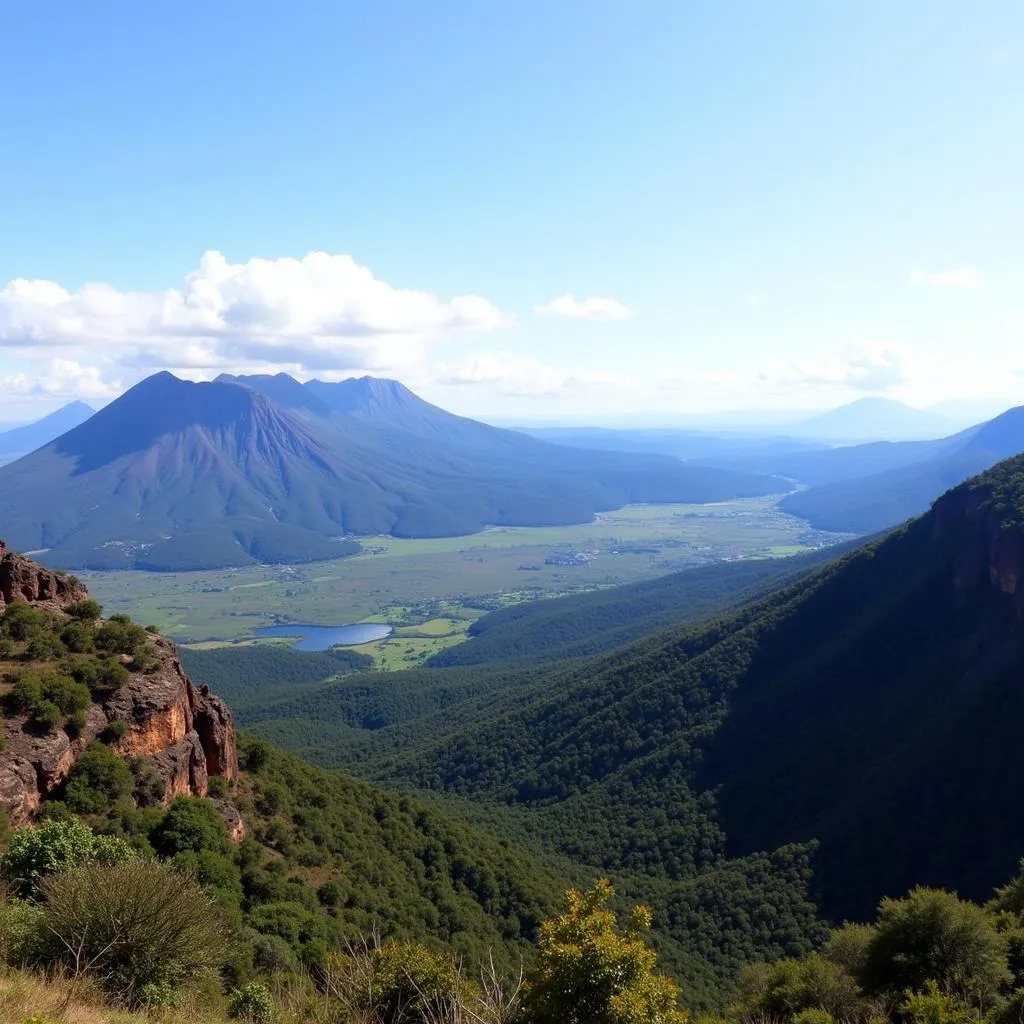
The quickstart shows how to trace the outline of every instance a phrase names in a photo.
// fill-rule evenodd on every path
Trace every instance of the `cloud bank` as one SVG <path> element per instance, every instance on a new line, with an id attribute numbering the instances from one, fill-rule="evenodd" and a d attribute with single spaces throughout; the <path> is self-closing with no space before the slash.
<path id="1" fill-rule="evenodd" d="M 535 312 L 538 316 L 583 319 L 599 321 L 621 320 L 631 316 L 633 311 L 613 298 L 595 297 L 578 300 L 569 292 L 535 307 Z"/>
<path id="2" fill-rule="evenodd" d="M 427 292 L 393 287 L 348 256 L 313 252 L 303 258 L 257 259 L 233 265 L 219 252 L 209 251 L 179 288 L 158 292 L 122 292 L 107 284 L 88 284 L 72 293 L 54 281 L 15 279 L 0 291 L 0 347 L 22 356 L 39 355 L 40 350 L 66 348 L 136 367 L 217 368 L 257 362 L 284 364 L 300 369 L 399 367 L 420 357 L 423 345 L 435 338 L 470 332 L 490 332 L 510 325 L 514 319 L 480 296 L 459 295 L 445 301 Z"/>

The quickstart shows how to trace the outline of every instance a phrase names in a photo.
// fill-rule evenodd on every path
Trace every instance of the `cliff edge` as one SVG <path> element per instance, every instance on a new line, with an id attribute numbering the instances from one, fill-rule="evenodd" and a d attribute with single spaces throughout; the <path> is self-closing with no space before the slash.
<path id="1" fill-rule="evenodd" d="M 0 699 L 3 709 L 0 761 L 0 804 L 13 825 L 29 821 L 44 799 L 60 790 L 88 745 L 99 738 L 130 764 L 138 781 L 137 800 L 167 804 L 177 795 L 206 796 L 210 776 L 236 777 L 238 766 L 231 715 L 228 707 L 205 686 L 197 688 L 185 673 L 173 643 L 119 616 L 103 620 L 80 580 L 51 571 L 9 550 L 0 540 Z"/>

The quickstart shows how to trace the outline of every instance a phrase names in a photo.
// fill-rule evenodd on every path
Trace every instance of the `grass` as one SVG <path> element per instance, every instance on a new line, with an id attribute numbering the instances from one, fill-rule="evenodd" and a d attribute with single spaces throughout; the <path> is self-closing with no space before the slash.
<path id="1" fill-rule="evenodd" d="M 17 1024 L 38 1015 L 57 1024 L 152 1024 L 154 1017 L 144 1013 L 131 1013 L 111 1007 L 95 986 L 85 979 L 74 981 L 62 976 L 47 976 L 19 971 L 4 971 L 0 976 L 0 1024 Z M 183 994 L 183 1007 L 161 1013 L 159 1020 L 165 1024 L 220 1024 L 226 1017 L 211 1015 L 209 1008 L 197 1008 L 187 992 Z"/>
<path id="2" fill-rule="evenodd" d="M 251 638 L 253 628 L 279 622 L 335 625 L 358 622 L 388 622 L 429 635 L 397 637 L 370 652 L 390 664 L 420 657 L 433 643 L 446 644 L 458 639 L 459 628 L 449 636 L 432 634 L 435 618 L 462 620 L 506 604 L 626 583 L 723 558 L 765 557 L 793 553 L 843 538 L 810 530 L 805 523 L 778 510 L 773 497 L 704 505 L 645 505 L 599 514 L 592 523 L 564 527 L 492 528 L 471 536 L 423 539 L 363 538 L 365 552 L 355 557 L 296 566 L 259 566 L 208 572 L 176 573 L 117 572 L 80 574 L 108 614 L 122 610 L 180 640 L 221 642 Z M 544 563 L 552 554 L 591 551 L 594 559 L 587 565 L 567 567 Z"/>

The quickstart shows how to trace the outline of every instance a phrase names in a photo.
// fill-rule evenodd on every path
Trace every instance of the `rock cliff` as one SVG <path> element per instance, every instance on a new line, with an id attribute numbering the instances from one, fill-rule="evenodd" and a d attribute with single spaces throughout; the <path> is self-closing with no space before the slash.
<path id="1" fill-rule="evenodd" d="M 44 798 L 61 787 L 86 746 L 102 734 L 113 750 L 135 764 L 137 773 L 149 778 L 151 797 L 165 804 L 180 794 L 206 795 L 210 776 L 235 777 L 238 767 L 230 710 L 205 686 L 197 688 L 183 671 L 175 646 L 160 635 L 148 633 L 146 665 L 130 672 L 124 685 L 109 694 L 95 695 L 78 728 L 40 729 L 30 714 L 6 712 L 2 724 L 5 742 L 0 754 L 0 804 L 14 825 L 29 820 Z M 71 618 L 63 609 L 87 596 L 86 587 L 72 578 L 59 575 L 9 551 L 0 541 L 0 611 L 21 601 L 45 610 L 55 617 L 57 626 Z M 23 667 L 16 653 L 5 660 L 0 652 L 0 674 L 6 691 Z M 114 721 L 123 723 L 116 738 L 108 728 Z M 121 655 L 121 662 L 131 665 L 131 659 Z"/>
<path id="2" fill-rule="evenodd" d="M 72 577 L 56 573 L 9 550 L 4 542 L 0 539 L 0 613 L 8 604 L 18 601 L 49 604 L 59 607 L 65 607 L 86 597 L 88 592 L 81 582 Z"/>

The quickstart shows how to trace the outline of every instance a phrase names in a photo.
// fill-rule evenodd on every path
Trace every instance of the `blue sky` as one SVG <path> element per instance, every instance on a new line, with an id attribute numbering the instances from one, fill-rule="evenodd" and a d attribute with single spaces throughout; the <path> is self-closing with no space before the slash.
<path id="1" fill-rule="evenodd" d="M 151 371 L 165 367 L 199 379 L 226 370 L 285 370 L 301 377 L 370 373 L 400 377 L 436 402 L 473 415 L 550 419 L 757 408 L 821 408 L 870 393 L 923 404 L 951 399 L 1024 400 L 1024 6 L 1017 2 L 686 2 L 682 0 L 446 0 L 391 2 L 106 2 L 88 3 L 8 4 L 0 32 L 0 388 L 0 419 L 24 419 L 74 397 L 102 402 Z"/>

